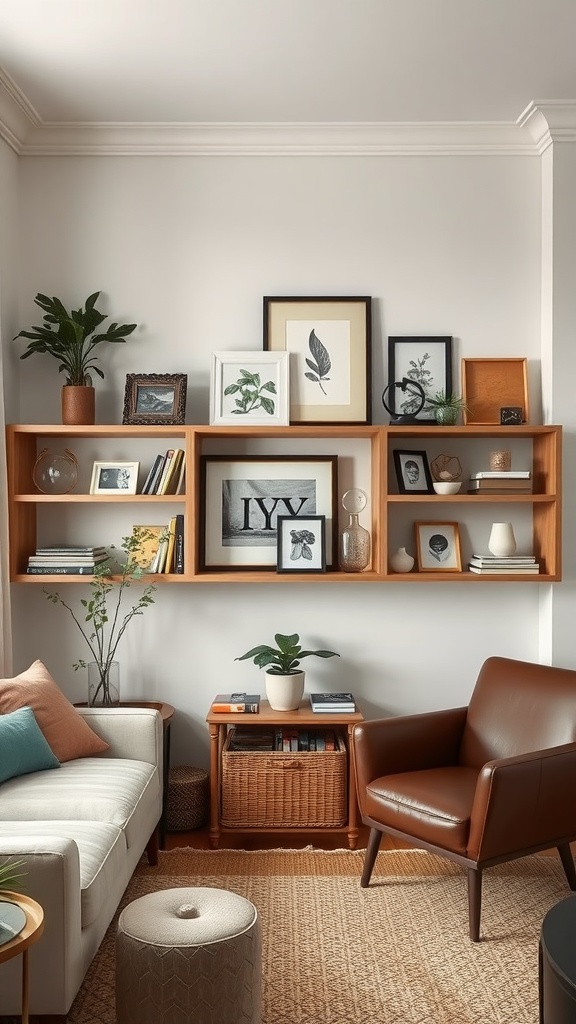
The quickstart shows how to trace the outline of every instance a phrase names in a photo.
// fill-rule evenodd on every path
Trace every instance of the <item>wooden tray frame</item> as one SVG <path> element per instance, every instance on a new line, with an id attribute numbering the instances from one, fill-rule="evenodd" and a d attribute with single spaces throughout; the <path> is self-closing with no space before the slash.
<path id="1" fill-rule="evenodd" d="M 522 407 L 522 422 L 529 423 L 529 402 L 528 393 L 527 360 L 524 356 L 516 358 L 462 358 L 461 364 L 462 378 L 462 395 L 468 407 L 464 412 L 464 423 L 482 425 L 500 424 L 500 408 L 512 406 Z"/>

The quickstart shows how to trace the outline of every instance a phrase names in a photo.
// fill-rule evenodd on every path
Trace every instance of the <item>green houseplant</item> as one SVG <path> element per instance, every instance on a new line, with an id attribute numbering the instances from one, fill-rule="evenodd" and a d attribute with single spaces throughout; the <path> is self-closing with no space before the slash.
<path id="1" fill-rule="evenodd" d="M 140 564 L 139 557 L 143 542 L 154 538 L 154 534 L 144 528 L 135 528 L 131 536 L 123 538 L 120 547 L 125 557 L 119 560 L 118 573 L 114 578 L 110 564 L 110 558 L 96 566 L 91 584 L 91 598 L 79 600 L 82 610 L 75 611 L 58 592 L 43 591 L 52 603 L 61 605 L 68 611 L 79 630 L 92 656 L 91 664 L 80 658 L 74 665 L 74 669 L 87 668 L 92 676 L 89 685 L 89 703 L 110 706 L 120 701 L 116 678 L 117 664 L 115 657 L 118 645 L 133 617 L 142 614 L 154 601 L 153 595 L 156 589 L 154 584 L 146 585 L 138 599 L 127 612 L 122 607 L 126 590 L 135 582 L 140 581 L 145 571 Z"/>
<path id="2" fill-rule="evenodd" d="M 274 637 L 277 646 L 258 645 L 234 660 L 241 661 L 251 659 L 258 668 L 266 668 L 266 691 L 270 705 L 274 710 L 285 711 L 293 710 L 298 707 L 304 690 L 304 672 L 300 668 L 300 664 L 303 659 L 312 656 L 323 658 L 339 657 L 338 653 L 327 650 L 305 650 L 301 647 L 299 634 L 284 635 L 279 633 Z"/>
<path id="3" fill-rule="evenodd" d="M 432 409 L 434 412 L 436 423 L 440 425 L 452 425 L 456 423 L 461 412 L 466 411 L 468 407 L 464 398 L 451 394 L 446 394 L 442 389 L 432 395 L 426 395 L 426 409 Z"/>
<path id="4" fill-rule="evenodd" d="M 62 390 L 63 422 L 67 424 L 94 423 L 94 392 L 92 388 L 92 371 L 103 378 L 104 374 L 96 364 L 97 357 L 93 351 L 101 342 L 122 343 L 136 328 L 137 324 L 123 324 L 111 323 L 105 330 L 97 331 L 107 316 L 96 309 L 96 303 L 101 293 L 97 291 L 88 296 L 83 307 L 68 311 L 60 299 L 38 293 L 33 301 L 44 311 L 43 324 L 19 332 L 14 339 L 25 338 L 29 340 L 27 348 L 20 358 L 25 359 L 36 353 L 46 353 L 59 360 L 59 372 L 66 373 L 66 382 Z M 88 399 L 89 409 L 85 412 L 76 412 L 69 410 L 68 406 L 82 397 Z M 92 390 L 79 394 L 66 389 L 84 388 Z"/>
<path id="5" fill-rule="evenodd" d="M 22 887 L 21 880 L 26 874 L 20 869 L 24 866 L 25 861 L 21 859 L 15 860 L 8 860 L 0 864 L 0 900 L 1 902 L 3 892 L 20 891 Z"/>

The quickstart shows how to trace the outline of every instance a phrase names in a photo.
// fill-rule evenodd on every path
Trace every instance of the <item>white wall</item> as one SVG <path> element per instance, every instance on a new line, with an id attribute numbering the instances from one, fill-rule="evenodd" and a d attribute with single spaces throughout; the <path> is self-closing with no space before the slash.
<path id="1" fill-rule="evenodd" d="M 187 422 L 207 422 L 210 354 L 213 349 L 259 349 L 262 343 L 262 295 L 372 294 L 374 301 L 374 421 L 386 422 L 379 396 L 387 382 L 386 347 L 388 334 L 452 334 L 456 368 L 462 356 L 528 356 L 533 422 L 540 422 L 540 161 L 536 157 L 469 156 L 445 157 L 50 157 L 21 159 L 20 302 L 11 335 L 39 320 L 33 297 L 40 290 L 78 304 L 99 287 L 103 292 L 101 307 L 119 321 L 137 321 L 140 327 L 125 345 L 99 351 L 106 381 L 97 383 L 97 422 L 121 422 L 126 372 L 188 372 Z M 491 653 L 538 660 L 538 585 L 338 584 L 313 585 L 200 585 L 161 587 L 154 607 L 132 624 L 121 652 L 123 695 L 166 699 L 179 709 L 173 732 L 175 761 L 206 764 L 207 738 L 204 718 L 213 693 L 235 689 L 263 689 L 263 677 L 249 663 L 235 664 L 233 658 L 277 632 L 299 632 L 308 645 L 338 649 L 341 659 L 306 664 L 307 672 L 325 688 L 351 688 L 373 714 L 438 708 L 466 702 L 480 664 Z M 72 662 L 86 654 L 63 610 L 47 603 L 39 588 L 13 586 L 16 671 L 40 656 L 73 699 L 84 699 L 85 679 L 71 670 Z M 35 357 L 17 364 L 13 384 L 19 391 L 19 421 L 60 422 L 59 379 L 53 358 Z M 86 588 L 74 585 L 65 593 L 81 597 Z"/>

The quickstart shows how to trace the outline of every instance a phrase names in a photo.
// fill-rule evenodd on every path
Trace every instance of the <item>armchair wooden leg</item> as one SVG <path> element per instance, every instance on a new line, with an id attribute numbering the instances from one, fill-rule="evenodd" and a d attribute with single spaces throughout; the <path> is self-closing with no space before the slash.
<path id="1" fill-rule="evenodd" d="M 468 896 L 469 918 L 469 931 L 470 939 L 475 942 L 479 942 L 480 932 L 481 902 L 482 898 L 482 873 L 481 869 L 468 869 Z"/>
<path id="2" fill-rule="evenodd" d="M 576 890 L 576 870 L 571 850 L 570 844 L 566 843 L 558 846 L 557 848 L 564 870 L 569 886 L 571 890 Z"/>
<path id="3" fill-rule="evenodd" d="M 146 847 L 146 850 L 149 866 L 157 866 L 158 862 L 158 851 L 159 847 L 158 838 L 159 840 L 158 832 L 158 828 L 156 828 L 150 838 Z"/>
<path id="4" fill-rule="evenodd" d="M 360 883 L 361 887 L 368 887 L 370 879 L 382 838 L 382 831 L 376 828 L 371 828 L 365 856 L 363 870 Z"/>

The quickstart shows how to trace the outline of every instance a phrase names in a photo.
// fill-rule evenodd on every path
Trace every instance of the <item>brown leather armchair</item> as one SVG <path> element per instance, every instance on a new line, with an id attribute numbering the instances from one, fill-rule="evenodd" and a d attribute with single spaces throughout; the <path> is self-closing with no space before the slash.
<path id="1" fill-rule="evenodd" d="M 413 847 L 422 848 L 463 865 L 468 871 L 469 930 L 472 941 L 479 941 L 483 869 L 556 846 L 571 890 L 576 890 L 576 872 L 570 846 L 576 835 L 576 671 L 492 656 L 482 666 L 468 707 L 362 722 L 354 727 L 351 746 L 362 821 L 371 828 L 360 885 L 368 886 L 383 832 L 399 838 Z"/>

